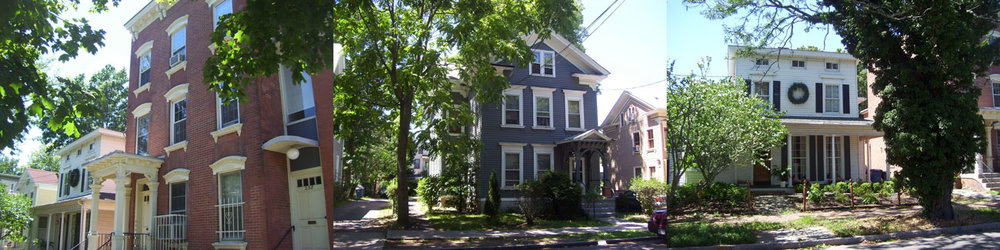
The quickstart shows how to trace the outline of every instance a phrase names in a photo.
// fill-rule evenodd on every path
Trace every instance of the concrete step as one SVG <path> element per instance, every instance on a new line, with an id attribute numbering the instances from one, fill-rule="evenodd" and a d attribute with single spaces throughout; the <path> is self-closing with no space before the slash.
<path id="1" fill-rule="evenodd" d="M 1000 177 L 1000 173 L 980 173 L 980 178 L 996 178 Z"/>
<path id="2" fill-rule="evenodd" d="M 1000 188 L 1000 183 L 994 183 L 986 182 L 988 183 L 984 183 L 985 188 L 991 188 L 989 189 L 996 188 Z"/>
<path id="3" fill-rule="evenodd" d="M 996 177 L 992 178 L 982 178 L 981 180 L 985 183 L 1000 183 L 1000 177 Z"/>

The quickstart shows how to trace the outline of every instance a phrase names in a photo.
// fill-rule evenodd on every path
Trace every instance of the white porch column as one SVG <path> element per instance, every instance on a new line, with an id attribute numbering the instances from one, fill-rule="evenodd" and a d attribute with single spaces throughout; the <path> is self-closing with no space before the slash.
<path id="1" fill-rule="evenodd" d="M 831 163 L 830 161 L 832 172 L 832 178 L 834 183 L 838 182 L 837 181 L 838 175 L 837 171 L 838 169 L 837 162 L 834 160 L 838 158 L 836 141 L 837 135 L 831 135 L 830 142 L 831 140 Z M 843 160 L 843 158 L 840 159 Z"/>
<path id="2" fill-rule="evenodd" d="M 787 176 L 789 187 L 794 187 L 793 176 L 795 176 L 795 168 L 790 166 L 794 164 L 791 157 L 794 148 L 792 144 L 791 145 L 792 137 L 790 133 L 786 138 L 786 144 L 788 148 L 784 157 L 786 157 L 787 161 L 790 164 L 787 166 L 781 166 L 784 167 L 790 168 L 788 171 L 788 176 Z"/>
<path id="3" fill-rule="evenodd" d="M 64 249 L 65 233 L 66 221 L 65 212 L 61 212 L 63 213 L 60 213 L 59 236 L 58 241 L 59 241 L 57 250 L 58 249 L 60 250 Z"/>
<path id="4" fill-rule="evenodd" d="M 127 190 L 126 185 L 128 185 L 131 179 L 123 175 L 119 175 L 113 179 L 116 185 L 115 199 L 114 224 L 114 232 L 112 238 L 113 240 L 111 249 L 118 250 L 124 249 L 124 232 L 127 219 L 126 215 L 128 211 L 127 194 Z"/>
<path id="5" fill-rule="evenodd" d="M 80 222 L 78 224 L 79 228 L 78 229 L 78 235 L 74 236 L 79 240 L 78 245 L 83 248 L 86 248 L 86 246 L 82 245 L 84 239 L 86 239 L 87 232 L 86 228 L 87 224 L 87 207 L 83 205 L 81 199 L 81 203 L 79 214 L 80 218 Z"/>
<path id="6" fill-rule="evenodd" d="M 47 220 L 46 231 L 47 229 L 44 249 L 49 249 L 49 247 L 51 240 L 51 234 L 52 222 L 54 219 L 52 214 L 48 214 L 47 216 Z"/>
<path id="7" fill-rule="evenodd" d="M 98 230 L 99 220 L 98 218 L 100 209 L 99 208 L 99 200 L 100 190 L 102 186 L 101 182 L 104 180 L 95 180 L 95 184 L 91 184 L 90 187 L 92 192 L 91 197 L 91 201 L 90 216 L 89 245 L 88 249 L 96 249 L 99 231 Z"/>

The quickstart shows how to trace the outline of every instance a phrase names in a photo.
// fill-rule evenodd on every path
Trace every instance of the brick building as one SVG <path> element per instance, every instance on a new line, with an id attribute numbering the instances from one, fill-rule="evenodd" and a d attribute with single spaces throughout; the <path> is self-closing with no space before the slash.
<path id="1" fill-rule="evenodd" d="M 337 148 L 332 125 L 332 71 L 306 76 L 304 82 L 293 83 L 289 69 L 279 67 L 279 74 L 257 79 L 245 89 L 247 94 L 242 102 L 224 103 L 203 82 L 202 69 L 206 60 L 213 52 L 210 35 L 220 16 L 240 10 L 246 5 L 245 0 L 164 1 L 152 1 L 125 24 L 133 38 L 130 68 L 127 129 L 125 151 L 114 152 L 89 162 L 84 166 L 98 183 L 109 178 L 116 184 L 113 234 L 99 234 L 90 230 L 90 249 L 106 244 L 117 250 L 140 244 L 157 248 L 220 249 L 329 248 L 332 233 L 332 199 L 325 199 L 332 192 Z"/>

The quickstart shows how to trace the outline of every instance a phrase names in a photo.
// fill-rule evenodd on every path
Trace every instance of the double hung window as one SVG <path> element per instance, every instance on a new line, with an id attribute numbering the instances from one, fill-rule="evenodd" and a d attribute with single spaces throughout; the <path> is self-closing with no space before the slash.
<path id="1" fill-rule="evenodd" d="M 535 50 L 533 52 L 534 56 L 534 60 L 529 66 L 530 75 L 549 76 L 554 76 L 554 67 L 555 57 L 553 51 Z"/>
<path id="2" fill-rule="evenodd" d="M 219 235 L 220 241 L 239 241 L 244 239 L 243 210 L 244 204 L 242 190 L 241 170 L 218 175 L 219 185 L 219 201 L 218 205 L 219 223 Z"/>
<path id="3" fill-rule="evenodd" d="M 825 112 L 841 112 L 841 96 L 840 85 L 824 85 L 824 92 L 823 90 L 824 98 L 824 108 L 823 106 Z"/>
<path id="4" fill-rule="evenodd" d="M 182 99 L 177 101 L 172 104 L 172 120 L 171 124 L 172 128 L 172 143 L 175 144 L 181 142 L 186 141 L 186 118 L 187 116 L 186 99 Z"/>

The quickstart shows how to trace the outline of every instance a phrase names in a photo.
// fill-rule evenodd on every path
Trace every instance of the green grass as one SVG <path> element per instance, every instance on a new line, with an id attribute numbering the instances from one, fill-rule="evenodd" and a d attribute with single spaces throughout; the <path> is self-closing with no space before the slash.
<path id="1" fill-rule="evenodd" d="M 671 247 L 684 247 L 699 246 L 745 244 L 756 243 L 756 235 L 757 231 L 773 230 L 781 227 L 781 223 L 752 222 L 754 223 L 735 223 L 717 224 L 702 222 L 694 222 L 688 223 L 674 224 L 670 226 L 669 231 Z"/>
<path id="2" fill-rule="evenodd" d="M 628 213 L 624 214 L 620 214 L 618 215 L 619 217 L 624 219 L 627 221 L 633 222 L 644 223 L 648 221 L 649 217 L 649 215 L 642 213 Z"/>
<path id="3" fill-rule="evenodd" d="M 526 225 L 524 218 L 521 214 L 511 213 L 501 213 L 497 219 L 493 220 L 482 214 L 463 214 L 455 212 L 437 212 L 426 215 L 432 227 L 443 230 L 485 230 L 518 229 L 555 228 L 578 227 L 594 227 L 612 225 L 609 223 L 597 220 L 569 220 L 565 221 L 559 220 L 551 220 L 535 219 L 535 225 L 530 226 Z"/>
<path id="4" fill-rule="evenodd" d="M 965 212 L 967 213 L 974 216 L 981 216 L 989 218 L 995 221 L 1000 221 L 1000 213 L 997 209 L 987 208 L 973 208 L 969 210 Z"/>

